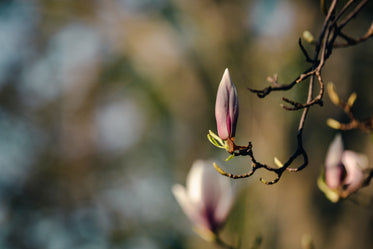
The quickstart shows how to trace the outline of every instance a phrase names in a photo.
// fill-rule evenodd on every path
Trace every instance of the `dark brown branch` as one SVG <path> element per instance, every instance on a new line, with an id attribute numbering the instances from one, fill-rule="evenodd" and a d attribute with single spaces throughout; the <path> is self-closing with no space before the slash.
<path id="1" fill-rule="evenodd" d="M 283 165 L 282 167 L 278 167 L 274 168 L 262 163 L 258 162 L 254 156 L 252 143 L 250 141 L 248 146 L 239 146 L 235 144 L 233 140 L 229 139 L 228 140 L 229 149 L 230 153 L 236 156 L 249 156 L 251 160 L 251 169 L 248 173 L 242 174 L 234 174 L 228 173 L 219 168 L 218 171 L 223 175 L 235 179 L 247 178 L 254 174 L 257 169 L 263 168 L 268 171 L 273 172 L 278 176 L 274 180 L 270 181 L 266 181 L 261 178 L 260 180 L 264 183 L 270 185 L 278 182 L 280 178 L 285 170 L 292 171 L 292 172 L 299 171 L 306 167 L 308 163 L 308 157 L 306 152 L 303 147 L 302 137 L 303 129 L 303 124 L 306 114 L 303 114 L 301 119 L 302 127 L 298 130 L 297 137 L 297 148 L 296 150 Z M 291 168 L 289 167 L 298 156 L 303 156 L 303 163 L 299 166 L 295 168 Z M 305 113 L 306 113 L 308 109 L 305 109 Z"/>
<path id="2" fill-rule="evenodd" d="M 345 40 L 345 43 L 334 43 L 334 48 L 342 48 L 350 46 L 356 45 L 367 40 L 368 39 L 373 37 L 373 21 L 368 31 L 364 35 L 360 37 L 355 39 L 350 37 L 340 31 L 339 36 Z"/>
<path id="3" fill-rule="evenodd" d="M 349 0 L 342 8 L 336 16 L 334 21 L 333 24 L 334 25 L 342 16 L 349 8 L 356 0 Z"/>
<path id="4" fill-rule="evenodd" d="M 364 121 L 360 121 L 356 119 L 352 120 L 348 123 L 345 124 L 343 123 L 340 124 L 339 130 L 345 130 L 343 131 L 358 129 L 364 132 L 369 132 L 373 131 L 373 117 L 371 117 Z"/>
<path id="5" fill-rule="evenodd" d="M 348 16 L 343 20 L 341 22 L 338 26 L 339 31 L 340 30 L 348 23 L 354 18 L 356 17 L 356 16 L 360 11 L 368 2 L 368 0 L 363 0 L 358 4 L 352 12 L 350 12 Z"/>
<path id="6" fill-rule="evenodd" d="M 250 91 L 257 94 L 258 97 L 263 98 L 265 97 L 273 91 L 285 91 L 291 89 L 295 85 L 305 80 L 312 75 L 314 75 L 316 72 L 315 68 L 319 68 L 319 72 L 324 63 L 318 60 L 319 55 L 322 44 L 326 44 L 327 40 L 328 39 L 324 39 L 327 31 L 328 25 L 329 23 L 336 4 L 336 0 L 334 0 L 331 4 L 329 11 L 325 20 L 316 46 L 314 55 L 314 59 L 309 58 L 308 54 L 300 43 L 299 43 L 301 47 L 302 51 L 309 60 L 313 62 L 313 66 L 308 69 L 289 84 L 285 84 L 272 86 L 267 87 L 262 90 L 258 90 L 249 88 Z"/>
<path id="7" fill-rule="evenodd" d="M 320 95 L 311 101 L 303 104 L 301 103 L 296 102 L 286 98 L 283 98 L 283 102 L 284 101 L 292 105 L 294 107 L 289 107 L 285 105 L 281 104 L 282 105 L 280 106 L 286 110 L 291 111 L 295 111 L 309 107 L 313 105 L 318 104 L 319 106 L 323 106 L 323 102 L 321 99 Z"/>
<path id="8" fill-rule="evenodd" d="M 304 47 L 302 43 L 302 41 L 300 37 L 298 40 L 298 44 L 301 49 L 303 53 L 306 58 L 306 61 L 311 63 L 315 63 L 314 62 L 309 56 L 307 51 Z"/>
<path id="9" fill-rule="evenodd" d="M 256 93 L 259 98 L 263 98 L 265 97 L 273 91 L 283 91 L 290 90 L 293 86 L 307 78 L 311 75 L 310 72 L 312 71 L 312 67 L 308 69 L 289 84 L 279 84 L 267 87 L 266 88 L 262 90 L 258 90 L 250 88 L 248 88 L 252 93 Z"/>
<path id="10" fill-rule="evenodd" d="M 332 127 L 341 130 L 345 130 L 343 131 L 349 130 L 358 129 L 364 132 L 372 132 L 373 130 L 373 117 L 370 117 L 362 121 L 355 117 L 354 112 L 353 114 L 352 106 L 346 102 L 340 100 L 338 104 L 339 108 L 340 106 L 348 116 L 351 122 L 347 123 L 340 123 L 337 121 L 339 123 L 339 127 Z"/>

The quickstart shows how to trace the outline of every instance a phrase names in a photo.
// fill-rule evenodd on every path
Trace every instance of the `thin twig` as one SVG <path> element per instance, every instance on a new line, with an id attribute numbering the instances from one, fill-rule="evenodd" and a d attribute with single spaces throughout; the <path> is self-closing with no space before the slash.
<path id="1" fill-rule="evenodd" d="M 349 130 L 358 129 L 364 132 L 372 132 L 373 130 L 373 117 L 366 118 L 366 119 L 362 121 L 357 118 L 356 117 L 353 112 L 352 106 L 348 104 L 348 103 L 341 100 L 340 100 L 338 104 L 339 108 L 340 106 L 348 116 L 350 120 L 348 123 L 339 123 L 337 120 L 338 124 L 338 127 L 332 127 L 339 130 L 345 130 L 343 131 Z"/>
<path id="2" fill-rule="evenodd" d="M 314 63 L 314 61 L 309 57 L 308 53 L 304 47 L 302 43 L 302 41 L 300 37 L 298 40 L 298 44 L 301 49 L 303 53 L 306 58 L 306 61 L 309 62 Z"/>

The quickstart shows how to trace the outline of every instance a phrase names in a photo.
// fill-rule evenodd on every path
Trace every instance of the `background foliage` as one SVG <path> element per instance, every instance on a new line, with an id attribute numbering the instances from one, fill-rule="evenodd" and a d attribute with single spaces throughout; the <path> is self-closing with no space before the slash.
<path id="1" fill-rule="evenodd" d="M 223 160 L 227 156 L 212 146 L 205 137 L 209 129 L 216 130 L 214 115 L 215 94 L 224 69 L 228 66 L 240 99 L 240 114 L 236 139 L 242 145 L 252 140 L 258 160 L 272 164 L 273 157 L 286 158 L 296 145 L 295 133 L 300 112 L 286 112 L 279 106 L 283 95 L 304 103 L 307 87 L 299 85 L 290 93 L 275 93 L 263 100 L 250 93 L 247 88 L 262 88 L 267 85 L 266 77 L 278 73 L 280 82 L 288 82 L 308 66 L 296 42 L 305 29 L 318 34 L 323 19 L 318 1 L 264 0 L 243 1 L 191 0 L 112 0 L 105 1 L 47 0 L 0 1 L 0 248 L 197 248 L 216 248 L 195 235 L 190 224 L 171 194 L 171 186 L 177 182 L 185 184 L 185 175 L 196 158 Z M 346 121 L 343 111 L 334 106 L 325 98 L 325 106 L 313 108 L 305 126 L 304 143 L 310 158 L 310 165 L 300 173 L 286 173 L 277 185 L 267 186 L 258 181 L 259 176 L 232 183 L 242 190 L 226 228 L 224 236 L 229 242 L 242 238 L 242 248 L 249 248 L 259 235 L 263 240 L 261 248 L 301 248 L 301 239 L 311 235 L 316 248 L 369 248 L 373 241 L 373 187 L 367 187 L 349 199 L 337 204 L 330 203 L 317 188 L 316 181 L 323 163 L 327 147 L 336 133 L 324 124 L 328 117 Z M 372 115 L 372 80 L 373 48 L 370 40 L 356 47 L 336 50 L 323 71 L 326 80 L 334 82 L 341 97 L 347 97 L 354 90 L 358 96 L 355 106 L 360 119 Z M 373 144 L 367 134 L 352 131 L 344 133 L 346 148 L 367 154 L 373 163 Z M 370 1 L 364 11 L 346 29 L 357 37 L 365 33 L 370 24 L 373 5 Z M 220 164 L 231 172 L 246 172 L 249 163 L 245 157 Z M 263 172 L 263 177 L 274 177 Z"/>

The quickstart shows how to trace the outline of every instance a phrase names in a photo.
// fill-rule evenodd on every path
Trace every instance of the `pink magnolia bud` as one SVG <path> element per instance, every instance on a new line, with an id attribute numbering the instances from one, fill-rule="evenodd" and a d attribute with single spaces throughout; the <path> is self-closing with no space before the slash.
<path id="1" fill-rule="evenodd" d="M 225 140 L 229 138 L 233 138 L 235 135 L 237 121 L 239 112 L 239 108 L 237 92 L 235 87 L 231 80 L 228 69 L 226 69 L 224 73 L 221 81 L 218 88 L 216 100 L 215 111 L 216 120 L 217 124 L 218 134 L 221 139 Z"/>

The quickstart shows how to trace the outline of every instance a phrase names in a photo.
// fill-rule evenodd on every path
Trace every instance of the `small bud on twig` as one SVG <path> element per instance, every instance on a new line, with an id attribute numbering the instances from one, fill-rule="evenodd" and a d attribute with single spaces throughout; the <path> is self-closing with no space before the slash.
<path id="1" fill-rule="evenodd" d="M 328 119 L 327 120 L 327 125 L 330 127 L 334 129 L 338 129 L 337 130 L 341 128 L 341 124 L 336 120 L 330 118 Z"/>
<path id="2" fill-rule="evenodd" d="M 304 39 L 305 40 L 309 43 L 314 43 L 315 41 L 314 42 L 314 37 L 310 31 L 306 30 L 307 31 L 304 31 L 302 35 Z"/>
<path id="3" fill-rule="evenodd" d="M 276 165 L 277 166 L 280 168 L 283 167 L 283 163 L 276 157 L 274 157 L 274 162 Z"/>
<path id="4" fill-rule="evenodd" d="M 357 97 L 357 95 L 354 91 L 354 93 L 352 93 L 349 97 L 347 101 L 347 105 L 350 107 L 352 107 Z"/>
<path id="5" fill-rule="evenodd" d="M 331 82 L 330 81 L 327 85 L 328 93 L 329 97 L 333 104 L 338 105 L 339 105 L 340 101 L 340 100 L 335 90 L 334 84 Z"/>

